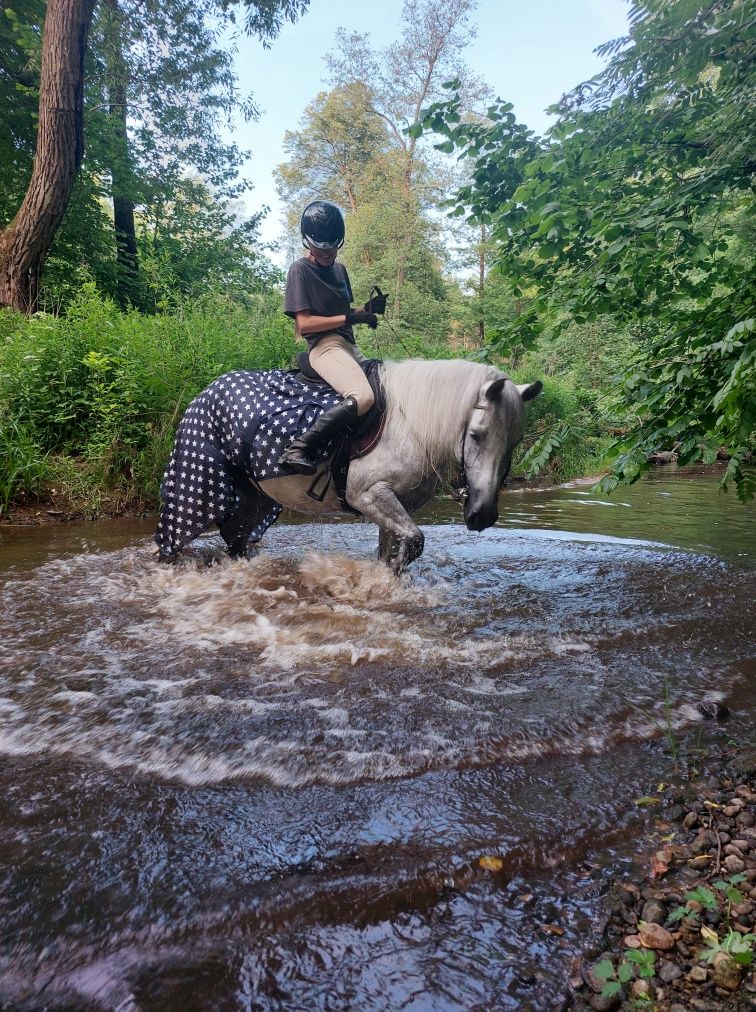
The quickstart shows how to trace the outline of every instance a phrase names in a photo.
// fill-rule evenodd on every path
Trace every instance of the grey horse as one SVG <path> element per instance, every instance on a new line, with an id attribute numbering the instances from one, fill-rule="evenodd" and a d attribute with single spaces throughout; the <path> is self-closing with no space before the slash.
<path id="1" fill-rule="evenodd" d="M 513 451 L 522 438 L 524 427 L 524 404 L 540 394 L 542 382 L 518 385 L 496 368 L 463 360 L 384 362 L 379 368 L 386 399 L 386 420 L 380 440 L 371 453 L 350 462 L 346 490 L 346 502 L 379 527 L 379 558 L 399 573 L 422 554 L 425 537 L 410 515 L 431 499 L 445 478 L 457 477 L 463 487 L 464 519 L 469 531 L 484 531 L 498 520 L 498 494 L 510 468 Z M 233 555 L 241 553 L 255 521 L 273 504 L 319 516 L 339 516 L 345 513 L 336 493 L 330 489 L 321 503 L 306 494 L 313 484 L 313 476 L 281 475 L 275 477 L 247 476 L 234 482 L 233 493 L 238 500 L 231 521 L 205 513 L 202 521 L 216 522 Z M 252 493 L 239 491 L 244 484 Z M 161 544 L 160 527 L 155 539 Z"/>

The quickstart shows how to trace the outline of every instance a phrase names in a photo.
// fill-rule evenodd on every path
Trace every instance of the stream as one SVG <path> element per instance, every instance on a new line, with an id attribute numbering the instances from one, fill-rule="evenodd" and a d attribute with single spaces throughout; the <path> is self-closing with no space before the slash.
<path id="1" fill-rule="evenodd" d="M 717 492 L 717 476 L 664 469 L 606 499 L 591 492 L 591 483 L 504 492 L 498 526 L 480 535 L 465 530 L 455 503 L 440 499 L 418 516 L 426 536 L 425 554 L 400 581 L 374 560 L 377 529 L 359 521 L 311 524 L 284 513 L 252 560 L 229 561 L 211 535 L 178 567 L 157 567 L 151 536 L 155 521 L 129 519 L 38 527 L 0 527 L 0 1005 L 14 1009 L 210 1010 L 279 1009 L 539 1010 L 560 1007 L 575 960 L 597 934 L 607 882 L 630 866 L 655 814 L 634 801 L 674 772 L 671 742 L 744 740 L 752 736 L 756 711 L 756 508 Z M 725 704 L 731 715 L 722 725 L 703 718 L 700 704 Z"/>

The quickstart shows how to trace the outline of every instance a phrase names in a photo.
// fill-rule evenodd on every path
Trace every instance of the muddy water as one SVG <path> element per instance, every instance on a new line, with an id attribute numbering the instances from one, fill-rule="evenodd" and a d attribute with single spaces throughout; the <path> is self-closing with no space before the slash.
<path id="1" fill-rule="evenodd" d="M 150 523 L 134 521 L 0 532 L 2 601 L 0 666 L 0 1003 L 19 1009 L 546 1009 L 559 1003 L 574 957 L 593 937 L 608 876 L 627 864 L 652 816 L 633 803 L 658 779 L 674 777 L 667 738 L 745 739 L 756 714 L 756 664 L 753 647 L 756 550 L 754 510 L 717 496 L 714 478 L 659 474 L 605 501 L 587 486 L 504 495 L 500 526 L 479 536 L 464 531 L 451 504 L 440 502 L 426 514 L 426 555 L 400 582 L 372 561 L 375 529 L 362 523 L 276 525 L 255 560 L 204 565 L 216 552 L 211 539 L 183 569 L 157 570 L 152 555 Z M 703 722 L 696 705 L 708 699 L 725 701 L 733 715 L 721 730 Z M 498 871 L 479 866 L 483 856 L 500 858 Z"/>

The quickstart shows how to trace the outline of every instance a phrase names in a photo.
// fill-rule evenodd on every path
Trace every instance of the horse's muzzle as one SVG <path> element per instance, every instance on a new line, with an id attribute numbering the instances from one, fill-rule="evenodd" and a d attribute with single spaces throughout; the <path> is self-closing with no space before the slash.
<path id="1" fill-rule="evenodd" d="M 498 518 L 498 509 L 495 502 L 488 506 L 476 508 L 465 508 L 464 515 L 466 525 L 469 530 L 480 532 L 494 525 Z"/>

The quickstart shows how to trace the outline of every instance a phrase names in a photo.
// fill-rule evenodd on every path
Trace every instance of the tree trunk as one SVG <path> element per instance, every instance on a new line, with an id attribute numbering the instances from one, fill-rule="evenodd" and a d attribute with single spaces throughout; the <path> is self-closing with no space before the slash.
<path id="1" fill-rule="evenodd" d="M 109 44 L 106 48 L 109 112 L 113 122 L 112 156 L 110 162 L 117 258 L 117 300 L 122 307 L 139 304 L 139 284 L 133 189 L 133 174 L 127 132 L 127 89 L 128 69 L 123 56 L 122 41 L 122 16 L 116 0 L 105 0 L 111 16 Z"/>
<path id="2" fill-rule="evenodd" d="M 67 206 L 75 178 L 83 157 L 83 73 L 88 34 L 92 19 L 94 0 L 48 0 L 43 37 L 37 142 L 30 183 L 20 209 L 9 226 L 0 236 L 0 306 L 9 306 L 29 314 L 36 311 L 41 270 Z"/>

